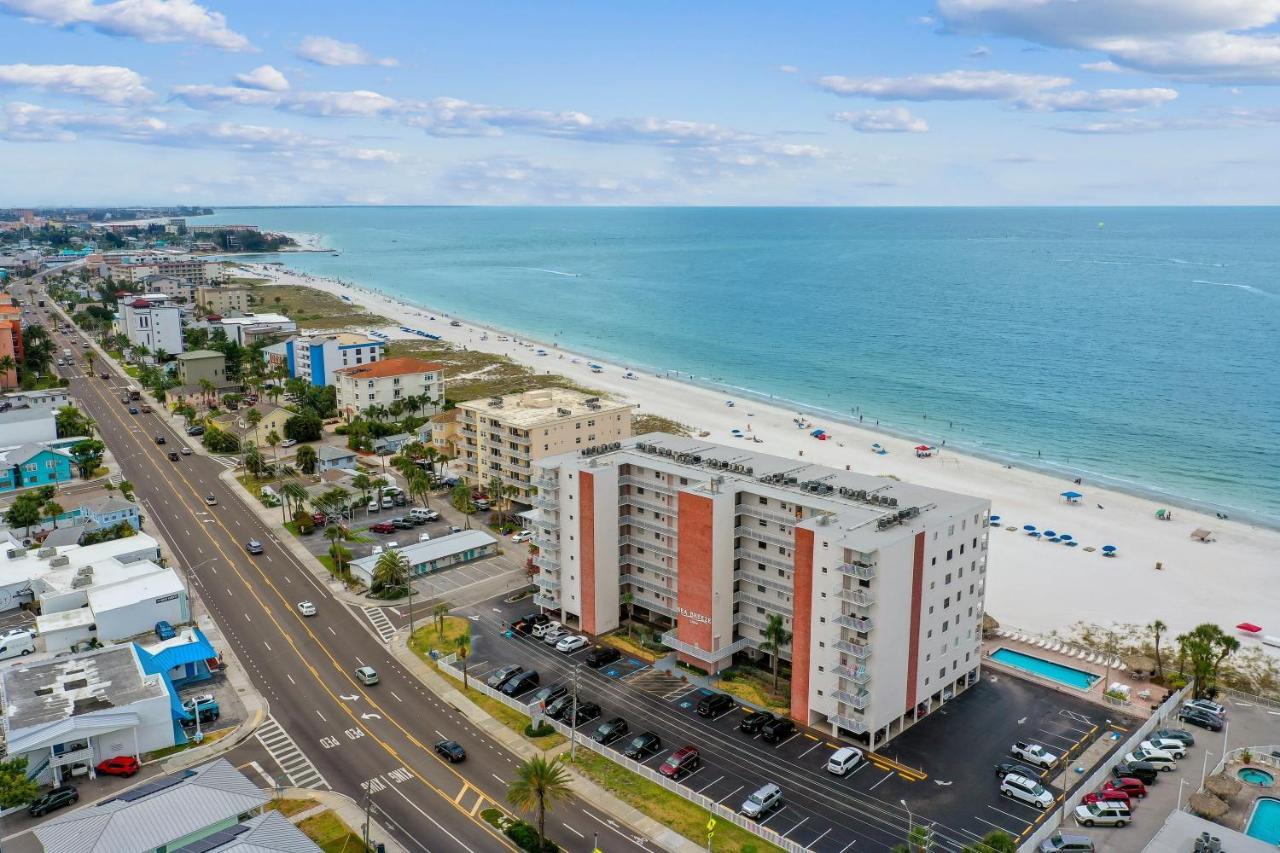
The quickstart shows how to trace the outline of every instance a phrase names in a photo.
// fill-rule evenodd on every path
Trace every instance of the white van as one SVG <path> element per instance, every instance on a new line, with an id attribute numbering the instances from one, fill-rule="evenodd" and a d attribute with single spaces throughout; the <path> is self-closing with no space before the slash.
<path id="1" fill-rule="evenodd" d="M 861 750 L 851 747 L 842 747 L 831 755 L 826 766 L 827 771 L 838 776 L 843 776 L 858 766 L 864 757 Z"/>
<path id="2" fill-rule="evenodd" d="M 0 660 L 27 655 L 37 650 L 33 632 L 26 630 L 14 630 L 0 637 Z"/>

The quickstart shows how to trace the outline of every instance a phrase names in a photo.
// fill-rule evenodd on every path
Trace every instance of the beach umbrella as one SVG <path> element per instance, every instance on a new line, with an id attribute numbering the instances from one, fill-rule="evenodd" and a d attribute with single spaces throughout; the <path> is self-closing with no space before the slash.
<path id="1" fill-rule="evenodd" d="M 1112 545 L 1105 545 L 1100 549 L 1105 553 L 1112 553 L 1117 550 L 1116 546 Z"/>
<path id="2" fill-rule="evenodd" d="M 1252 634 L 1256 634 L 1262 631 L 1262 627 L 1252 623 L 1246 622 L 1242 622 L 1236 626 L 1238 630 Z"/>
<path id="3" fill-rule="evenodd" d="M 1027 524 L 1023 526 L 1024 531 L 1033 532 L 1037 529 L 1035 525 Z"/>
<path id="4" fill-rule="evenodd" d="M 1001 520 L 1001 516 L 997 515 L 993 515 L 989 517 L 992 522 L 998 522 Z"/>
<path id="5" fill-rule="evenodd" d="M 1054 531 L 1050 530 L 1046 530 L 1042 532 L 1045 537 L 1052 538 L 1057 535 Z"/>
<path id="6" fill-rule="evenodd" d="M 1060 540 L 1068 541 L 1073 539 L 1073 536 L 1070 534 L 1064 534 L 1059 534 Z"/>

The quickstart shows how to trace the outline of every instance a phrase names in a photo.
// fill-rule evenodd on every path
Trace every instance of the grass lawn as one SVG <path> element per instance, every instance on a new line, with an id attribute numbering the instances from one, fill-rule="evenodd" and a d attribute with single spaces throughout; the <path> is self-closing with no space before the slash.
<path id="1" fill-rule="evenodd" d="M 165 748 L 144 754 L 143 761 L 162 759 L 183 751 L 215 742 L 235 731 L 235 727 L 231 726 L 212 731 L 202 729 L 203 740 L 200 745 L 189 739 L 187 743 Z"/>
<path id="2" fill-rule="evenodd" d="M 582 391 L 607 398 L 608 394 L 581 386 L 564 377 L 557 375 L 540 374 L 502 355 L 479 351 L 458 349 L 446 342 L 428 341 L 395 341 L 388 348 L 388 356 L 412 355 L 443 363 L 447 398 L 457 401 L 516 393 L 535 389 L 556 387 Z"/>
<path id="3" fill-rule="evenodd" d="M 663 432 L 683 436 L 689 436 L 693 434 L 692 428 L 675 420 L 658 415 L 645 413 L 647 414 L 632 414 L 632 434 L 637 436 L 652 432 Z"/>
<path id="4" fill-rule="evenodd" d="M 297 827 L 326 853 L 361 853 L 368 850 L 363 843 L 362 836 L 354 832 L 344 824 L 332 810 L 326 810 L 300 822 Z"/>
<path id="5" fill-rule="evenodd" d="M 333 329 L 354 326 L 376 326 L 389 325 L 392 321 L 378 315 L 370 314 L 324 291 L 304 286 L 271 284 L 254 287 L 254 300 L 267 310 L 284 313 L 300 325 L 316 329 Z"/>
<path id="6" fill-rule="evenodd" d="M 767 708 L 777 713 L 788 715 L 790 691 L 788 680 L 779 679 L 779 693 L 775 694 L 772 688 L 772 676 L 748 672 L 736 671 L 718 681 L 717 686 L 724 691 L 752 705 Z"/>
<path id="7" fill-rule="evenodd" d="M 317 800 L 310 798 L 281 798 L 274 799 L 265 807 L 269 810 L 276 810 L 286 817 L 294 815 L 302 812 L 317 805 Z"/>
<path id="8" fill-rule="evenodd" d="M 464 618 L 450 616 L 445 618 L 443 634 L 439 632 L 433 622 L 415 631 L 409 643 L 411 650 L 425 662 L 439 669 L 438 664 L 429 656 L 432 648 L 444 655 L 456 652 L 456 638 L 470 632 L 470 622 Z M 506 727 L 523 736 L 525 728 L 531 724 L 530 717 L 468 686 L 464 691 L 465 695 L 479 707 Z M 566 741 L 562 735 L 555 733 L 541 737 L 527 738 L 541 750 L 550 749 Z"/>
<path id="9" fill-rule="evenodd" d="M 573 767 L 626 803 L 700 845 L 706 843 L 706 825 L 710 816 L 709 812 L 676 794 L 587 749 L 579 750 Z M 764 853 L 781 849 L 724 820 L 717 820 L 713 849 L 727 853 Z"/>
<path id="10" fill-rule="evenodd" d="M 628 639 L 625 634 L 608 636 L 602 639 L 603 643 L 617 648 L 625 654 L 640 660 L 652 663 L 660 657 L 655 653 L 645 648 L 633 639 Z"/>

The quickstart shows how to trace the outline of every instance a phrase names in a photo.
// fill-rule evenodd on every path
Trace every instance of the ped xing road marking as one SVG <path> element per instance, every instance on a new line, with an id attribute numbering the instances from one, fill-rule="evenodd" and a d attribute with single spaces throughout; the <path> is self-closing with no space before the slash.
<path id="1" fill-rule="evenodd" d="M 264 613 L 289 644 L 292 651 L 312 675 L 319 687 L 336 701 L 337 695 L 321 677 L 319 672 L 306 658 L 291 635 L 286 632 L 275 615 L 260 596 L 258 589 L 251 585 L 239 565 L 227 552 L 219 542 L 210 536 L 211 543 L 235 573 L 242 584 L 262 609 Z M 338 673 L 359 690 L 353 679 L 324 644 L 319 643 L 314 633 L 258 564 L 250 562 L 250 567 L 256 571 L 282 604 L 298 621 L 302 629 L 312 640 Z M 439 765 L 459 779 L 464 778 L 393 718 L 388 721 L 405 736 L 408 741 L 430 755 Z M 90 388 L 121 428 L 122 436 L 133 436 L 133 442 L 141 444 L 128 425 L 108 402 L 104 402 L 101 390 L 98 386 L 90 384 Z M 506 849 L 516 851 L 516 847 L 485 821 L 473 822 Z M 405 797 L 408 802 L 434 825 L 465 849 L 469 849 L 418 806 Z M 414 775 L 428 788 L 444 799 L 449 799 L 442 790 L 415 770 Z M 397 751 L 376 735 L 373 739 L 389 754 L 398 759 Z M 175 471 L 187 487 L 189 495 L 198 491 L 182 471 Z M 195 512 L 182 492 L 174 490 L 179 502 L 189 512 Z M 209 521 L 220 527 L 231 539 L 236 539 L 219 517 Z M 143 453 L 146 459 L 159 471 L 159 463 L 148 453 Z M 507 816 L 514 817 L 504 806 L 494 805 Z M 355 720 L 354 712 L 343 705 L 339 705 Z M 459 812 L 465 814 L 465 810 L 455 805 Z M 331 633 L 337 636 L 332 627 L 328 626 Z M 370 699 L 375 708 L 381 709 Z"/>

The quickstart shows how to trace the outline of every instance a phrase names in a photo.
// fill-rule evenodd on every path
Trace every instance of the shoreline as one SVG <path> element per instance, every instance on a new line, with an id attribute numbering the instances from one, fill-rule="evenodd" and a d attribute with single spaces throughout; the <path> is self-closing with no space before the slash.
<path id="1" fill-rule="evenodd" d="M 731 389 L 686 373 L 606 361 L 564 346 L 435 310 L 371 288 L 259 262 L 259 274 L 277 283 L 303 285 L 348 297 L 373 313 L 400 318 L 397 324 L 383 328 L 392 340 L 418 339 L 399 331 L 401 324 L 421 328 L 454 345 L 503 354 L 538 372 L 555 373 L 639 405 L 638 411 L 659 414 L 711 433 L 707 440 L 726 445 L 739 441 L 728 432 L 736 427 L 761 440 L 764 452 L 877 474 L 884 474 L 943 489 L 989 497 L 1003 524 L 993 532 L 988 571 L 995 577 L 985 609 L 998 619 L 1031 630 L 1060 631 L 1081 620 L 1106 624 L 1142 624 L 1159 617 L 1177 631 L 1211 620 L 1228 630 L 1239 621 L 1261 622 L 1268 634 L 1280 635 L 1280 584 L 1274 583 L 1271 554 L 1280 553 L 1280 532 L 1260 523 L 1219 519 L 1197 508 L 1178 509 L 1172 521 L 1155 521 L 1156 508 L 1180 505 L 1173 497 L 1144 495 L 1089 479 L 1077 487 L 1066 474 L 1032 467 L 968 448 L 942 447 L 937 455 L 917 460 L 912 449 L 921 438 L 892 427 L 858 424 L 846 416 L 744 389 Z M 1057 546 L 1022 534 L 1023 523 L 1071 532 L 1083 546 L 1117 545 L 1119 557 L 1104 560 L 1097 551 Z M 1057 495 L 1072 488 L 1085 494 L 1079 505 L 1068 505 Z M 1211 529 L 1215 542 L 1208 544 L 1190 540 L 1195 528 Z M 834 440 L 819 442 L 808 435 L 818 425 L 828 429 Z M 1053 587 L 1079 587 L 1079 606 L 1063 606 L 1078 593 Z M 794 421 L 797 415 L 814 422 L 801 433 Z M 870 452 L 872 443 L 882 444 L 890 453 L 881 457 Z M 1264 647 L 1254 639 L 1241 637 L 1244 648 Z M 587 365 L 593 361 L 603 365 L 604 373 L 591 373 Z M 640 374 L 634 381 L 621 379 L 629 369 Z M 1247 602 L 1236 590 L 1255 590 Z M 453 319 L 465 324 L 461 328 L 448 326 Z"/>

